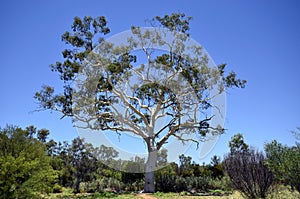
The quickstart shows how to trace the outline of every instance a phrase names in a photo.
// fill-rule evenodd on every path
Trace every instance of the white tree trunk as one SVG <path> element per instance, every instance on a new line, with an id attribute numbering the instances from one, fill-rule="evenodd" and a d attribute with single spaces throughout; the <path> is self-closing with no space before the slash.
<path id="1" fill-rule="evenodd" d="M 145 168 L 145 177 L 144 192 L 147 193 L 154 193 L 155 191 L 154 181 L 155 175 L 154 176 L 155 172 L 157 159 L 157 150 L 153 150 L 148 152 L 148 157 Z"/>

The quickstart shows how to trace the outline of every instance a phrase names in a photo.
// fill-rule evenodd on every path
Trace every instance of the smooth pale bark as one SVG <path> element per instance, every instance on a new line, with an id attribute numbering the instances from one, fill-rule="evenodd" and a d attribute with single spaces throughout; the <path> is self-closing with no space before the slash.
<path id="1" fill-rule="evenodd" d="M 155 177 L 155 173 L 157 158 L 157 150 L 153 150 L 153 151 L 148 152 L 148 157 L 145 168 L 145 177 L 144 192 L 147 193 L 154 193 L 155 191 L 154 181 Z"/>

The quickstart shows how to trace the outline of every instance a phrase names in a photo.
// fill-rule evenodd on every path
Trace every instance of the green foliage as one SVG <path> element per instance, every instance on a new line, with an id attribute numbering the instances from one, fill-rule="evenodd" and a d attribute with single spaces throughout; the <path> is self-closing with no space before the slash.
<path id="1" fill-rule="evenodd" d="M 276 184 L 273 188 L 272 186 L 272 191 L 268 194 L 267 199 L 293 199 L 300 198 L 300 193 L 297 191 L 293 190 L 288 186 L 280 185 L 281 184 L 277 185 Z"/>
<path id="2" fill-rule="evenodd" d="M 144 167 L 141 167 L 146 163 L 140 164 L 139 162 L 133 161 L 124 161 L 122 166 L 125 172 L 122 172 L 122 181 L 125 183 L 132 183 L 136 181 L 140 180 L 144 178 L 144 172 L 143 174 Z"/>
<path id="3" fill-rule="evenodd" d="M 52 163 L 55 169 L 59 171 L 59 185 L 65 187 L 71 187 L 76 193 L 83 192 L 102 192 L 107 189 L 119 192 L 121 189 L 125 189 L 129 191 L 136 191 L 141 190 L 144 176 L 143 172 L 145 161 L 143 158 L 136 157 L 131 160 L 116 160 L 118 153 L 112 147 L 100 146 L 100 148 L 94 148 L 91 144 L 85 143 L 83 139 L 76 138 L 70 143 L 65 142 L 61 143 L 57 143 L 52 140 L 49 145 L 48 152 L 52 157 Z M 115 167 L 115 165 L 120 165 L 120 170 L 130 171 L 128 172 L 123 172 L 117 171 L 109 167 Z"/>
<path id="4" fill-rule="evenodd" d="M 70 144 L 67 142 L 61 143 L 57 143 L 53 141 L 48 142 L 48 152 L 52 159 L 52 164 L 55 169 L 59 171 L 59 185 L 66 187 L 72 187 L 76 192 L 80 192 L 80 182 L 86 182 L 91 181 L 95 179 L 97 175 L 97 169 L 102 168 L 102 164 L 98 161 L 97 156 L 99 153 L 98 148 L 94 148 L 91 144 L 85 143 L 83 139 L 75 138 Z"/>
<path id="5" fill-rule="evenodd" d="M 213 190 L 218 189 L 225 191 L 231 190 L 228 187 L 228 181 L 222 179 L 220 180 L 207 176 L 202 176 L 196 177 L 194 176 L 184 177 L 173 175 L 167 174 L 163 174 L 161 175 L 156 176 L 156 189 L 157 191 L 166 192 L 179 192 L 184 191 L 195 192 L 209 192 L 209 190 Z"/>
<path id="6" fill-rule="evenodd" d="M 104 177 L 102 177 L 95 180 L 93 180 L 86 182 L 81 182 L 79 187 L 80 193 L 96 193 L 94 192 L 101 193 L 105 193 L 105 191 L 108 191 L 119 192 L 125 188 L 124 183 L 116 179 L 112 178 Z"/>
<path id="7" fill-rule="evenodd" d="M 218 179 L 213 178 L 210 182 L 212 187 L 217 188 L 222 190 L 226 193 L 232 193 L 233 189 L 233 187 L 229 176 L 227 175 L 225 175 L 221 178 L 216 178 Z"/>
<path id="8" fill-rule="evenodd" d="M 171 31 L 175 31 L 190 35 L 189 34 L 188 32 L 190 29 L 189 23 L 192 18 L 193 17 L 188 16 L 187 18 L 184 13 L 173 13 L 170 15 L 165 15 L 162 17 L 156 16 L 154 21 L 156 20 L 158 22 L 164 27 L 169 29 Z"/>
<path id="9" fill-rule="evenodd" d="M 63 187 L 58 184 L 55 184 L 53 188 L 53 193 L 62 193 L 63 191 Z"/>
<path id="10" fill-rule="evenodd" d="M 290 147 L 282 145 L 283 144 L 279 143 L 275 140 L 265 145 L 265 148 L 267 156 L 267 164 L 269 168 L 273 171 L 277 179 L 278 180 L 285 183 L 285 184 L 289 184 L 292 188 L 298 190 L 299 193 L 300 191 L 300 147 L 299 145 Z"/>
<path id="11" fill-rule="evenodd" d="M 58 174 L 51 166 L 50 157 L 47 156 L 45 145 L 36 138 L 33 137 L 36 132 L 34 127 L 31 127 L 26 130 L 11 126 L 5 128 L 0 130 L 0 171 L 0 196 L 3 198 L 37 198 L 39 193 L 49 193 L 53 191 L 54 184 L 57 180 Z M 45 130 L 41 130 L 38 132 L 48 132 Z"/>
<path id="12" fill-rule="evenodd" d="M 70 47 L 62 51 L 62 54 L 64 61 L 58 61 L 54 64 L 50 65 L 52 71 L 58 73 L 63 83 L 64 92 L 61 94 L 54 94 L 54 88 L 50 86 L 43 86 L 41 91 L 37 92 L 34 97 L 40 102 L 40 109 L 49 109 L 58 111 L 62 112 L 64 116 L 72 116 L 72 98 L 73 90 L 70 84 L 82 68 L 84 60 L 87 56 L 94 48 L 97 45 L 103 40 L 100 36 L 97 39 L 98 34 L 107 34 L 111 31 L 107 26 L 107 21 L 105 17 L 101 16 L 94 18 L 88 16 L 82 17 L 84 18 L 75 17 L 73 21 L 72 27 L 72 32 L 66 31 L 62 36 L 62 41 Z"/>
<path id="13" fill-rule="evenodd" d="M 155 174 L 156 188 L 157 191 L 166 192 L 180 192 L 184 191 L 193 192 L 208 192 L 211 188 L 212 190 L 219 189 L 226 191 L 230 191 L 230 184 L 227 176 L 224 177 L 214 178 L 210 169 L 210 165 L 203 165 L 201 166 L 193 162 L 191 157 L 182 155 L 179 156 L 179 166 L 174 162 L 169 164 L 161 169 L 157 170 Z"/>
<path id="14" fill-rule="evenodd" d="M 244 139 L 242 134 L 238 133 L 239 134 L 234 135 L 231 139 L 229 143 L 229 145 L 231 153 L 242 152 L 247 152 L 249 150 L 249 146 L 244 142 Z"/>
<path id="15" fill-rule="evenodd" d="M 182 176 L 190 176 L 192 173 L 192 168 L 191 170 L 192 165 L 192 161 L 191 163 L 192 158 L 189 156 L 184 156 L 184 154 L 181 154 L 179 157 L 179 174 Z"/>
<path id="16" fill-rule="evenodd" d="M 217 178 L 221 179 L 224 175 L 224 172 L 223 167 L 221 163 L 220 157 L 219 157 L 215 155 L 215 156 L 212 157 L 211 162 L 209 168 L 209 170 L 213 173 L 211 174 L 213 178 Z"/>

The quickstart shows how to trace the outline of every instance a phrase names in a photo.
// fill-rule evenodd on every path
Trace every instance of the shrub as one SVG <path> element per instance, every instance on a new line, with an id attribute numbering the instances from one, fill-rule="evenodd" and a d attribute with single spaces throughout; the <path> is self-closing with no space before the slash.
<path id="1" fill-rule="evenodd" d="M 275 187 L 274 185 L 272 192 L 269 193 L 267 197 L 269 199 L 280 199 L 284 198 L 285 199 L 293 199 L 300 198 L 300 193 L 296 191 L 294 191 L 288 186 L 280 185 L 276 185 Z"/>
<path id="2" fill-rule="evenodd" d="M 172 175 L 164 174 L 162 175 L 156 176 L 156 189 L 157 191 L 166 192 L 182 192 L 186 191 L 191 192 L 207 192 L 210 190 L 220 189 L 226 191 L 228 191 L 230 186 L 228 180 L 225 179 L 225 177 L 221 179 L 213 179 L 212 177 L 208 176 L 202 176 L 194 177 L 196 176 L 186 177 Z"/>
<path id="3" fill-rule="evenodd" d="M 53 188 L 53 193 L 62 193 L 63 189 L 63 187 L 58 184 L 55 184 Z"/>
<path id="4" fill-rule="evenodd" d="M 116 179 L 104 177 L 99 179 L 87 182 L 81 182 L 79 188 L 80 186 L 80 192 L 83 193 L 96 193 L 94 192 L 102 193 L 106 191 L 120 192 L 124 187 L 124 184 Z"/>
<path id="5" fill-rule="evenodd" d="M 285 146 L 280 143 L 276 141 L 272 141 L 271 143 L 266 144 L 265 148 L 267 155 L 267 164 L 268 166 L 272 171 L 275 175 L 276 179 L 280 182 L 290 185 L 292 189 L 297 189 L 300 194 L 300 145 L 295 146 L 291 147 Z"/>
<path id="6" fill-rule="evenodd" d="M 231 193 L 232 191 L 232 184 L 228 175 L 224 175 L 221 179 L 211 179 L 209 182 L 209 186 L 210 188 L 215 190 L 219 189 L 225 191 L 227 193 Z"/>
<path id="7" fill-rule="evenodd" d="M 238 152 L 239 151 L 229 153 L 224 159 L 224 163 L 225 169 L 229 176 L 231 180 L 234 187 L 243 193 L 243 195 L 249 198 L 266 198 L 267 193 L 271 185 L 273 184 L 274 180 L 273 174 L 271 172 L 265 164 L 265 157 L 263 153 L 252 150 L 246 150 L 248 151 Z"/>
<path id="8" fill-rule="evenodd" d="M 58 176 L 58 172 L 53 169 L 51 165 L 51 159 L 46 154 L 46 146 L 36 138 L 34 138 L 34 131 L 25 130 L 13 126 L 9 126 L 4 129 L 0 129 L 0 198 L 39 198 L 39 194 L 44 193 L 52 193 L 54 185 L 57 181 Z"/>

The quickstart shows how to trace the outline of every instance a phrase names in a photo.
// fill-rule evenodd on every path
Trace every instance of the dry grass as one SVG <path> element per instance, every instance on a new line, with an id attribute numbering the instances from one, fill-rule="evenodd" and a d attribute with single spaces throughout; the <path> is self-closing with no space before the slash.
<path id="1" fill-rule="evenodd" d="M 127 194 L 91 194 L 74 194 L 66 192 L 59 194 L 50 194 L 49 196 L 45 196 L 42 198 L 49 199 L 102 199 L 106 198 L 123 199 L 239 199 L 243 198 L 241 194 L 237 191 L 232 194 L 228 195 L 216 196 L 202 196 L 190 195 L 190 194 L 186 192 L 178 193 L 164 193 L 158 192 L 154 194 L 133 194 L 135 193 Z M 289 187 L 281 186 L 274 188 L 267 198 L 270 199 L 294 199 L 298 198 L 300 199 L 300 193 L 296 191 L 293 192 Z"/>
<path id="2" fill-rule="evenodd" d="M 68 199 L 100 199 L 105 198 L 126 199 L 239 199 L 241 198 L 240 194 L 236 193 L 233 194 L 228 196 L 199 196 L 187 195 L 183 195 L 179 193 L 158 193 L 154 194 L 130 194 L 112 195 L 109 197 L 103 196 L 105 195 L 89 194 L 75 194 L 77 195 L 71 194 L 52 194 L 49 196 L 43 198 L 48 199 L 63 199 L 61 198 Z"/>

